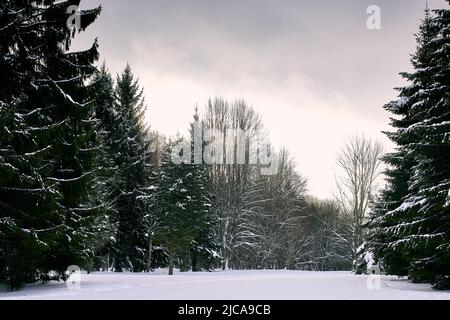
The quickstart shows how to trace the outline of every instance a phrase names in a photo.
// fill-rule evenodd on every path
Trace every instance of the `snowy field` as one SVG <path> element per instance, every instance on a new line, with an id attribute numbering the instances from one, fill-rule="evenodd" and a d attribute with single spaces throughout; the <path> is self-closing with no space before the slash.
<path id="1" fill-rule="evenodd" d="M 235 271 L 204 273 L 177 273 L 172 277 L 167 276 L 163 269 L 150 274 L 121 274 L 107 273 L 81 274 L 81 288 L 72 291 L 63 283 L 49 283 L 45 285 L 40 284 L 27 286 L 23 291 L 10 293 L 0 289 L 0 300 L 5 299 L 77 300 L 81 299 L 94 300 L 117 299 L 160 300 L 195 300 L 199 299 L 210 300 L 243 300 L 247 299 L 266 300 L 297 300 L 320 299 L 329 300 L 354 299 L 358 300 L 385 299 L 393 300 L 398 299 L 450 299 L 450 291 L 442 292 L 433 291 L 428 284 L 412 284 L 405 280 L 384 276 L 380 277 L 379 289 L 368 289 L 368 276 L 356 276 L 346 272 L 307 272 L 285 271 Z M 369 287 L 373 287 L 374 282 L 369 281 Z"/>

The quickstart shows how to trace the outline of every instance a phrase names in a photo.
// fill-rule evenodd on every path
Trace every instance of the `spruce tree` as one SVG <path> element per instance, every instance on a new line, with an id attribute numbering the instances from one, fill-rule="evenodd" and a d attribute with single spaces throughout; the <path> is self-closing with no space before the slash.
<path id="1" fill-rule="evenodd" d="M 402 77 L 411 82 L 411 85 L 396 89 L 400 92 L 399 98 L 387 104 L 384 108 L 395 116 L 391 120 L 391 125 L 397 131 L 384 133 L 397 145 L 395 152 L 385 155 L 384 162 L 388 165 L 385 173 L 387 186 L 375 203 L 369 224 L 371 231 L 369 236 L 372 249 L 381 260 L 386 272 L 403 276 L 408 274 L 409 266 L 412 260 L 410 252 L 399 246 L 404 236 L 396 227 L 405 223 L 409 223 L 411 217 L 401 211 L 396 210 L 402 205 L 404 198 L 408 195 L 410 182 L 412 174 L 412 169 L 416 162 L 414 157 L 407 148 L 409 142 L 403 141 L 401 133 L 416 122 L 411 116 L 411 109 L 421 103 L 421 93 L 425 90 L 429 76 L 421 75 L 415 72 L 411 74 L 407 73 L 401 73 Z M 425 10 L 425 15 L 416 38 L 418 44 L 416 54 L 412 57 L 411 62 L 415 70 L 426 70 L 430 59 L 430 51 L 429 44 L 434 35 L 431 28 L 432 18 L 429 10 Z M 413 81 L 420 78 L 422 81 Z"/>
<path id="2" fill-rule="evenodd" d="M 420 252 L 416 257 L 410 272 L 413 279 L 419 281 L 431 281 L 436 289 L 445 289 L 450 288 L 450 208 L 449 204 L 450 176 L 450 168 L 449 164 L 450 154 L 450 9 L 445 9 L 433 10 L 433 18 L 430 28 L 433 35 L 429 43 L 430 57 L 430 63 L 423 69 L 418 70 L 419 74 L 429 77 L 425 90 L 421 92 L 423 104 L 418 108 L 413 108 L 412 112 L 414 116 L 415 123 L 408 127 L 403 134 L 405 138 L 409 143 L 408 149 L 414 156 L 417 162 L 413 168 L 410 183 L 410 191 L 402 206 L 413 215 L 411 227 L 407 227 L 409 246 Z"/>
<path id="3" fill-rule="evenodd" d="M 188 172 L 185 177 L 189 186 L 190 200 L 190 211 L 194 216 L 196 233 L 190 245 L 190 254 L 192 270 L 195 272 L 204 269 L 208 270 L 213 269 L 216 264 L 219 257 L 217 251 L 220 246 L 217 237 L 217 226 L 218 218 L 212 206 L 214 196 L 212 192 L 212 182 L 209 175 L 207 165 L 195 160 L 203 159 L 203 149 L 204 143 L 203 132 L 204 126 L 200 121 L 200 117 L 198 113 L 198 108 L 196 107 L 193 121 L 190 126 L 191 148 L 191 164 L 186 168 Z"/>
<path id="4" fill-rule="evenodd" d="M 69 15 L 66 11 L 69 6 L 79 4 L 80 0 L 62 1 L 27 1 L 7 0 L 0 5 L 0 102 L 0 134 L 0 281 L 14 289 L 45 276 L 48 271 L 56 271 L 62 278 L 68 265 L 77 264 L 83 267 L 92 255 L 92 241 L 97 235 L 93 223 L 98 217 L 94 183 L 96 173 L 95 166 L 95 137 L 92 96 L 86 83 L 95 71 L 94 62 L 98 58 L 97 41 L 89 50 L 69 53 L 70 41 L 75 32 L 66 26 Z M 92 23 L 101 11 L 97 9 L 79 12 L 80 18 L 79 32 Z"/>
<path id="5" fill-rule="evenodd" d="M 126 269 L 130 271 L 139 272 L 146 269 L 146 260 L 149 237 L 147 224 L 149 212 L 146 200 L 148 196 L 148 187 L 150 175 L 150 163 L 151 157 L 148 136 L 148 129 L 144 121 L 146 107 L 143 97 L 143 91 L 139 86 L 138 80 L 135 80 L 130 66 L 128 64 L 123 72 L 117 77 L 115 93 L 115 109 L 117 113 L 117 121 L 112 134 L 112 155 L 118 171 L 117 188 L 116 187 L 117 233 L 114 257 L 114 267 L 116 272 L 120 272 Z"/>
<path id="6" fill-rule="evenodd" d="M 448 288 L 450 284 L 450 226 L 449 221 L 450 211 L 449 204 L 450 170 L 447 162 L 450 157 L 450 107 L 450 50 L 450 9 L 442 9 L 431 12 L 427 10 L 417 38 L 418 46 L 416 53 L 412 58 L 413 72 L 401 74 L 411 83 L 400 89 L 400 98 L 386 106 L 386 109 L 398 117 L 391 120 L 391 124 L 396 130 L 387 135 L 397 145 L 397 151 L 386 157 L 386 162 L 391 166 L 387 173 L 389 184 L 377 205 L 371 224 L 371 243 L 388 271 L 401 275 L 407 274 L 415 281 L 431 282 L 439 289 Z"/>
<path id="7" fill-rule="evenodd" d="M 214 227 L 214 217 L 211 208 L 211 196 L 207 171 L 203 164 L 193 164 L 191 156 L 190 143 L 179 137 L 169 141 L 164 148 L 160 166 L 156 173 L 156 188 L 153 195 L 154 211 L 157 228 L 156 239 L 162 245 L 167 255 L 170 275 L 172 275 L 176 260 L 179 257 L 181 270 L 186 269 L 188 264 L 183 260 L 190 256 L 193 271 L 197 271 L 202 267 L 209 270 L 212 266 L 215 254 Z M 181 163 L 172 160 L 179 156 L 183 159 Z M 180 151 L 181 144 L 186 148 Z"/>
<path id="8" fill-rule="evenodd" d="M 110 73 L 104 63 L 96 74 L 92 82 L 92 88 L 95 92 L 95 111 L 97 122 L 96 126 L 97 136 L 97 144 L 99 147 L 97 158 L 98 167 L 97 190 L 102 203 L 102 213 L 103 221 L 97 226 L 102 230 L 104 235 L 100 238 L 96 250 L 96 254 L 91 267 L 96 270 L 102 269 L 107 271 L 112 267 L 111 262 L 112 255 L 116 241 L 117 227 L 117 213 L 116 206 L 118 183 L 120 178 L 118 167 L 114 161 L 115 155 L 114 151 L 118 137 L 115 129 L 118 125 L 118 114 L 115 108 L 114 82 Z"/>

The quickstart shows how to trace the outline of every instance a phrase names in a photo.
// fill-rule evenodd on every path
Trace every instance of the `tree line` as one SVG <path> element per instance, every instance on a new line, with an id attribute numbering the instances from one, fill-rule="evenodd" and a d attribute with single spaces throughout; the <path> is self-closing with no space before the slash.
<path id="1" fill-rule="evenodd" d="M 267 136 L 261 116 L 243 100 L 227 101 L 221 97 L 211 98 L 201 111 L 195 107 L 191 121 L 186 123 L 188 136 L 166 137 L 152 130 L 144 117 L 147 107 L 142 89 L 129 64 L 114 78 L 105 66 L 95 67 L 99 56 L 97 40 L 87 51 L 69 52 L 72 38 L 92 24 L 101 12 L 101 7 L 80 12 L 80 26 L 76 30 L 67 28 L 67 6 L 79 4 L 80 0 L 54 1 L 29 1 L 7 0 L 0 4 L 0 169 L 0 282 L 10 289 L 19 289 L 26 283 L 66 279 L 68 266 L 77 265 L 88 271 L 149 272 L 156 268 L 167 268 L 172 275 L 176 267 L 181 271 L 211 271 L 217 268 L 228 269 L 364 270 L 369 252 L 386 272 L 434 282 L 442 289 L 448 279 L 449 248 L 448 243 L 448 159 L 449 9 L 427 14 L 419 35 L 419 49 L 412 62 L 417 71 L 403 75 L 414 84 L 401 89 L 401 98 L 385 107 L 402 118 L 391 120 L 397 131 L 387 134 L 398 146 L 397 151 L 384 157 L 388 184 L 378 197 L 377 188 L 383 151 L 382 145 L 362 136 L 351 138 L 336 160 L 343 172 L 337 180 L 338 192 L 335 199 L 321 200 L 309 196 L 306 178 L 302 176 L 288 150 L 269 147 L 267 151 L 277 158 L 277 170 L 268 176 L 260 163 L 250 164 L 248 160 L 263 150 L 249 148 L 251 142 Z M 227 157 L 243 157 L 244 163 L 228 164 Z M 211 164 L 195 161 L 200 156 L 219 160 Z M 200 155 L 196 135 L 201 134 Z M 183 160 L 179 163 L 173 161 L 174 155 Z M 245 132 L 244 139 L 235 132 Z"/>
<path id="2" fill-rule="evenodd" d="M 293 159 L 285 149 L 279 153 L 280 165 L 276 175 L 264 176 L 259 165 L 199 164 L 175 164 L 171 157 L 177 145 L 190 137 L 164 137 L 151 129 L 143 118 L 147 108 L 142 90 L 129 65 L 114 79 L 104 64 L 98 69 L 94 66 L 99 56 L 97 40 L 86 51 L 74 52 L 69 51 L 72 38 L 92 24 L 101 12 L 101 7 L 79 12 L 79 29 L 67 29 L 68 7 L 81 1 L 11 1 L 0 4 L 0 74 L 0 240 L 0 282 L 12 289 L 18 289 L 27 283 L 67 278 L 66 268 L 71 265 L 78 265 L 88 271 L 143 272 L 159 267 L 168 267 L 171 275 L 175 268 L 186 270 L 289 268 L 322 270 L 348 267 L 343 249 L 332 242 L 317 255 L 321 242 L 330 242 L 331 230 L 339 219 L 339 211 L 334 204 L 306 198 L 306 180 L 297 173 Z M 210 99 L 202 115 L 196 110 L 189 125 L 192 137 L 195 124 L 200 125 L 203 133 L 210 128 L 226 135 L 233 129 L 243 130 L 250 138 L 263 128 L 261 117 L 243 101 L 228 102 L 221 98 Z M 337 246 L 336 254 L 327 254 Z"/>

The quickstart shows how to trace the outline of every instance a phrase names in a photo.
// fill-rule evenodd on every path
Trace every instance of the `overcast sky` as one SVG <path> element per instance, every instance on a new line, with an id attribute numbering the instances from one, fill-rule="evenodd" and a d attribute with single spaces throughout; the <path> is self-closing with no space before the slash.
<path id="1" fill-rule="evenodd" d="M 114 74 L 120 71 L 128 61 L 144 87 L 149 110 L 147 116 L 152 128 L 167 134 L 186 131 L 195 105 L 204 106 L 209 97 L 219 95 L 229 99 L 243 98 L 262 115 L 265 124 L 279 144 L 288 148 L 298 163 L 298 171 L 308 178 L 310 194 L 320 197 L 331 197 L 335 189 L 334 175 L 336 154 L 347 138 L 358 131 L 381 141 L 390 149 L 390 144 L 380 131 L 388 129 L 389 115 L 381 107 L 397 96 L 394 87 L 404 84 L 398 73 L 410 70 L 409 58 L 415 47 L 414 36 L 425 7 L 425 0 L 225 0 L 102 0 L 84 0 L 81 8 L 88 8 L 103 3 L 103 13 L 87 31 L 79 35 L 74 43 L 74 49 L 87 48 L 96 36 L 99 40 L 101 57 Z M 381 9 L 381 30 L 369 30 L 366 26 L 368 5 L 378 5 Z M 430 7 L 443 6 L 444 0 L 428 0 Z"/>

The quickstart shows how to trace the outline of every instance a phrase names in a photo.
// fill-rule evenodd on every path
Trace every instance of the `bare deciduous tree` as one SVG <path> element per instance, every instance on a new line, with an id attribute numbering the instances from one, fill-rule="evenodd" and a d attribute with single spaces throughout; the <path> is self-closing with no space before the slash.
<path id="1" fill-rule="evenodd" d="M 240 264 L 240 258 L 237 252 L 247 249 L 250 253 L 255 244 L 253 240 L 255 236 L 253 228 L 249 226 L 247 216 L 255 210 L 255 204 L 251 199 L 251 195 L 254 191 L 252 184 L 252 178 L 257 172 L 256 167 L 248 164 L 251 156 L 249 148 L 250 141 L 255 139 L 263 129 L 261 118 L 254 110 L 243 101 L 236 101 L 231 104 L 221 98 L 217 98 L 208 102 L 202 122 L 205 130 L 214 130 L 218 133 L 213 140 L 217 148 L 214 152 L 219 152 L 218 162 L 208 167 L 213 186 L 216 201 L 214 205 L 219 217 L 218 236 L 222 243 L 221 253 L 223 260 L 223 269 L 228 269 L 230 262 L 235 266 Z M 245 153 L 245 164 L 238 164 L 232 165 L 227 163 L 227 157 L 230 153 L 237 157 L 241 150 L 237 150 L 242 146 L 237 143 L 238 138 L 232 135 L 237 130 L 244 132 L 246 136 L 243 142 Z M 227 145 L 226 139 L 231 135 L 234 139 L 235 145 Z"/>
<path id="2" fill-rule="evenodd" d="M 363 135 L 355 135 L 347 142 L 337 157 L 337 164 L 342 173 L 336 178 L 337 190 L 336 198 L 341 208 L 341 212 L 348 218 L 348 234 L 353 258 L 354 260 L 358 249 L 363 244 L 363 231 L 362 227 L 368 210 L 370 201 L 378 188 L 378 183 L 381 172 L 380 168 L 382 163 L 381 159 L 384 149 L 381 143 L 373 141 Z"/>

